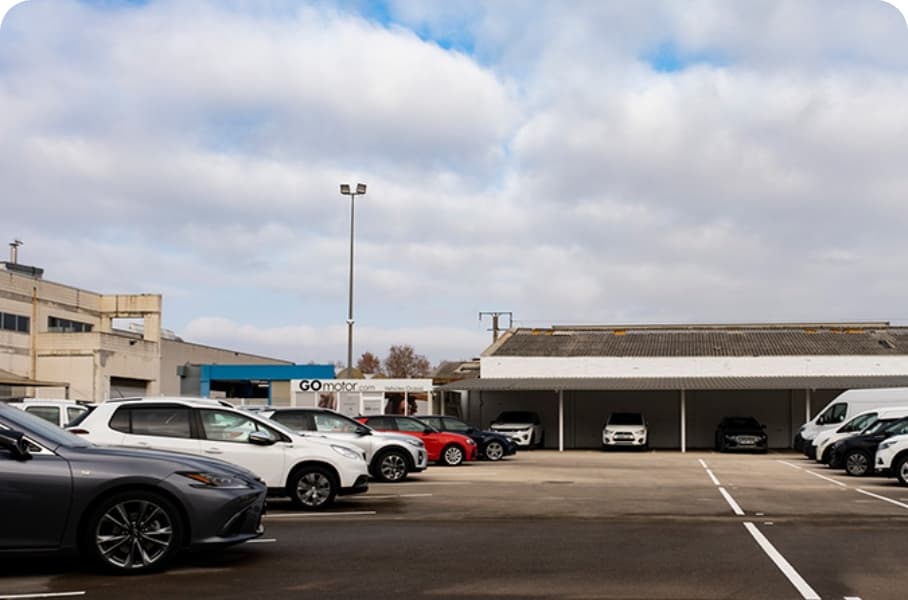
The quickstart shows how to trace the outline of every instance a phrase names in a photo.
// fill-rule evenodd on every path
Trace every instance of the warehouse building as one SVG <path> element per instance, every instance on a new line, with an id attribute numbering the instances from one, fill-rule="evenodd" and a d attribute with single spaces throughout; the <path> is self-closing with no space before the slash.
<path id="1" fill-rule="evenodd" d="M 460 392 L 462 400 L 455 412 L 485 428 L 504 410 L 528 410 L 538 413 L 546 430 L 547 448 L 599 448 L 602 427 L 610 412 L 642 412 L 649 423 L 651 447 L 662 448 L 712 448 L 716 426 L 723 416 L 753 416 L 765 425 L 771 447 L 788 448 L 800 425 L 845 389 L 908 386 L 908 327 L 896 327 L 885 323 L 835 323 L 625 326 L 556 326 L 546 329 L 510 329 L 480 356 L 478 378 L 449 382 L 440 387 L 442 393 Z"/>
<path id="2" fill-rule="evenodd" d="M 43 269 L 19 264 L 12 254 L 10 262 L 0 262 L 0 398 L 35 396 L 93 401 L 140 395 L 179 395 L 185 388 L 183 382 L 188 365 L 232 364 L 253 365 L 292 365 L 292 362 L 225 349 L 186 342 L 161 327 L 162 297 L 158 294 L 101 294 L 45 280 Z"/>

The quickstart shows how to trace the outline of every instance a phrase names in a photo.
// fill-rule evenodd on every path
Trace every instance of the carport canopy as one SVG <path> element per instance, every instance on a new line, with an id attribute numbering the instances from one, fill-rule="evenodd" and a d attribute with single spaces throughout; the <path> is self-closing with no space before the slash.
<path id="1" fill-rule="evenodd" d="M 63 382 L 56 382 L 37 380 L 22 376 L 16 374 L 5 370 L 0 369 L 0 385 L 19 387 L 65 387 L 68 393 L 69 387 L 69 383 Z"/>
<path id="2" fill-rule="evenodd" d="M 864 389 L 898 387 L 908 387 L 908 375 L 856 375 L 852 376 L 804 376 L 688 377 L 560 378 L 487 378 L 467 379 L 446 384 L 437 388 L 443 391 L 530 391 L 551 390 L 558 394 L 559 452 L 564 450 L 564 391 L 612 391 L 677 390 L 679 394 L 681 451 L 686 452 L 686 390 L 760 390 L 799 389 L 808 391 L 805 414 L 810 419 L 810 391 L 825 389 Z"/>

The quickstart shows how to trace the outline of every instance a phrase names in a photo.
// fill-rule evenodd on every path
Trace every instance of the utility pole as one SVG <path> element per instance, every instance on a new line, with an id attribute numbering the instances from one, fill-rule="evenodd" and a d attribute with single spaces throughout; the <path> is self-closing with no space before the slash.
<path id="1" fill-rule="evenodd" d="M 490 316 L 492 320 L 493 343 L 498 340 L 500 330 L 499 319 L 502 316 L 508 316 L 508 328 L 511 328 L 513 323 L 513 313 L 504 311 L 493 311 L 489 312 L 479 312 L 479 320 L 482 321 L 483 317 Z"/>

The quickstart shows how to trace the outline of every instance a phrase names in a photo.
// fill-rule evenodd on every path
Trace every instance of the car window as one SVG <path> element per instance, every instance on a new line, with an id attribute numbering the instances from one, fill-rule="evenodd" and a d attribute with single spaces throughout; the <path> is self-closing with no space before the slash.
<path id="1" fill-rule="evenodd" d="M 908 419 L 901 419 L 891 424 L 885 429 L 885 433 L 891 435 L 899 435 L 903 434 L 908 433 Z"/>
<path id="2" fill-rule="evenodd" d="M 457 419 L 446 418 L 443 419 L 444 427 L 439 427 L 439 429 L 455 432 L 464 433 L 471 430 L 471 426 Z M 429 423 L 433 425 L 435 423 Z"/>
<path id="3" fill-rule="evenodd" d="M 163 406 L 145 407 L 134 406 L 118 409 L 110 423 L 112 429 L 138 435 L 165 437 L 191 438 L 190 416 L 190 408 L 182 406 L 175 406 L 169 407 Z"/>
<path id="4" fill-rule="evenodd" d="M 422 432 L 426 429 L 426 425 L 414 419 L 396 418 L 397 426 L 397 430 L 411 432 Z"/>
<path id="5" fill-rule="evenodd" d="M 248 442 L 249 434 L 256 431 L 264 431 L 276 438 L 281 437 L 257 421 L 238 413 L 227 411 L 205 409 L 200 411 L 204 437 L 209 440 L 218 441 L 239 442 L 243 443 Z"/>
<path id="6" fill-rule="evenodd" d="M 869 413 L 864 415 L 860 415 L 854 418 L 839 429 L 838 432 L 843 433 L 860 431 L 876 420 L 877 414 L 875 413 Z"/>
<path id="7" fill-rule="evenodd" d="M 299 412 L 288 411 L 286 412 L 277 412 L 270 418 L 294 431 L 315 431 L 315 425 L 310 414 Z"/>
<path id="8" fill-rule="evenodd" d="M 535 413 L 522 411 L 505 411 L 500 414 L 496 420 L 497 422 L 512 423 L 528 423 L 539 424 L 539 417 Z"/>
<path id="9" fill-rule="evenodd" d="M 67 425 L 73 421 L 87 412 L 86 408 L 78 407 L 68 407 L 66 410 L 66 421 Z"/>
<path id="10" fill-rule="evenodd" d="M 24 409 L 29 413 L 41 418 L 58 426 L 60 422 L 60 410 L 58 407 L 50 406 L 31 406 Z"/>
<path id="11" fill-rule="evenodd" d="M 817 424 L 826 424 L 841 423 L 845 418 L 847 410 L 847 404 L 843 403 L 836 403 L 831 406 L 825 411 L 820 416 L 817 420 Z"/>
<path id="12" fill-rule="evenodd" d="M 384 430 L 391 430 L 396 428 L 393 418 L 380 416 L 378 417 L 371 417 L 367 420 L 367 424 L 371 427 L 375 429 Z"/>
<path id="13" fill-rule="evenodd" d="M 332 432 L 351 433 L 356 430 L 357 424 L 354 422 L 338 415 L 327 413 L 318 413 L 313 415 L 315 424 L 315 430 L 319 432 Z"/>
<path id="14" fill-rule="evenodd" d="M 440 417 L 421 417 L 421 421 L 437 429 L 442 430 L 446 429 L 445 425 Z"/>

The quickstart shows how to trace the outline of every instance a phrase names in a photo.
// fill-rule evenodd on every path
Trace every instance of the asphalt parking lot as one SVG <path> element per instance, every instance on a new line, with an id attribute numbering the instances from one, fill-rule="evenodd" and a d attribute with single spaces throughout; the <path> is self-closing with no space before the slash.
<path id="1" fill-rule="evenodd" d="M 710 452 L 617 453 L 533 451 L 499 463 L 475 463 L 453 468 L 434 467 L 399 484 L 372 484 L 368 494 L 343 499 L 328 513 L 297 513 L 282 501 L 270 501 L 266 534 L 256 542 L 214 553 L 187 556 L 165 574 L 137 577 L 100 577 L 75 560 L 5 559 L 0 564 L 0 599 L 33 597 L 138 598 L 418 598 L 799 599 L 902 599 L 908 596 L 908 575 L 903 568 L 908 548 L 908 490 L 887 479 L 848 477 L 789 452 L 764 455 L 722 455 Z"/>

